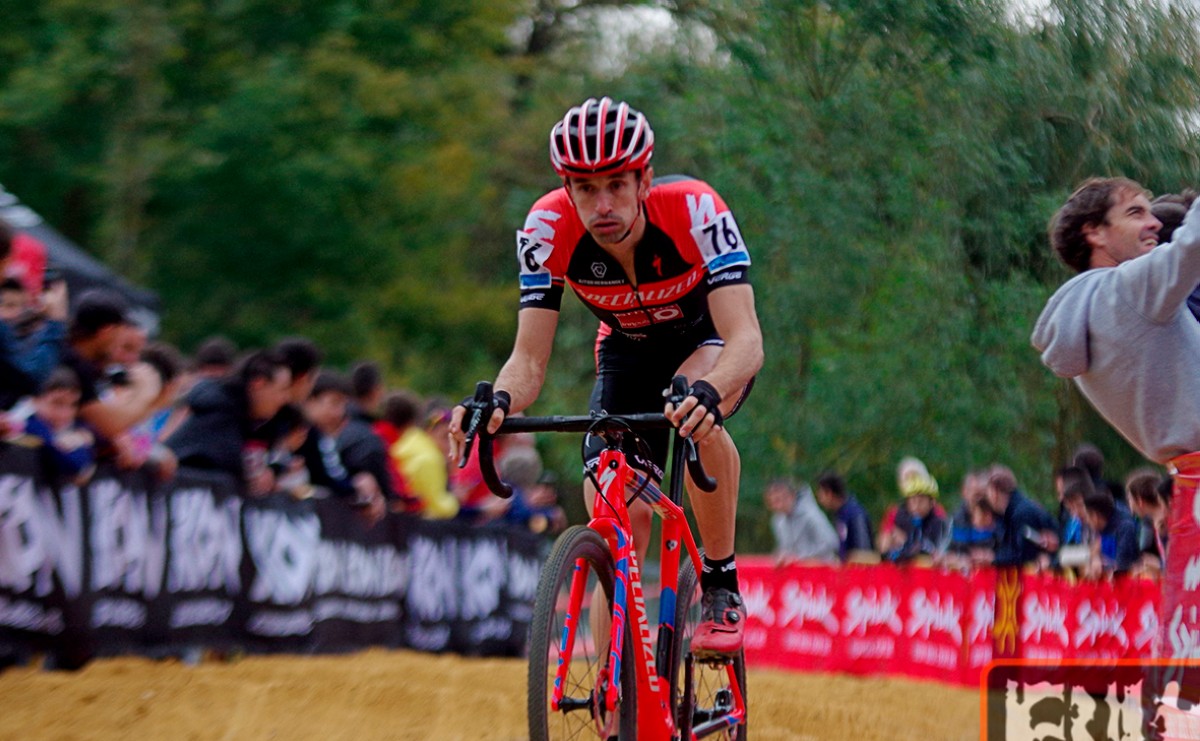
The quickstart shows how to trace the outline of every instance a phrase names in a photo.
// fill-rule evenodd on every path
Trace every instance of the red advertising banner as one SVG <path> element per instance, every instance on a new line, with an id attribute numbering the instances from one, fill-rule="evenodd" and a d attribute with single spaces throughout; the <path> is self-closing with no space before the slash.
<path id="1" fill-rule="evenodd" d="M 1163 588 L 1162 635 L 1161 656 L 1170 659 L 1200 658 L 1200 546 L 1200 498 L 1196 495 L 1200 484 L 1200 453 L 1192 453 L 1172 460 L 1168 465 L 1172 472 L 1174 482 L 1168 529 L 1170 546 L 1167 550 Z"/>
<path id="2" fill-rule="evenodd" d="M 1160 590 L 1158 582 L 1120 579 L 1114 582 L 1069 582 L 1054 575 L 985 569 L 966 574 L 927 568 L 874 565 L 777 567 L 767 558 L 739 558 L 739 575 L 748 609 L 746 656 L 751 665 L 858 674 L 891 674 L 977 686 L 983 668 L 1002 651 L 1011 658 L 1048 659 L 1094 659 L 1149 658 L 1159 623 Z"/>
<path id="3" fill-rule="evenodd" d="M 1075 588 L 1063 589 L 1060 580 L 1048 575 L 1034 574 L 1021 575 L 1022 586 L 1018 604 L 1018 630 L 1020 650 L 1019 658 L 1057 660 L 1069 656 L 1071 651 L 1071 640 L 1068 628 L 1068 620 L 1073 611 Z"/>
<path id="4" fill-rule="evenodd" d="M 994 657 L 994 638 L 993 631 L 996 620 L 997 602 L 997 573 L 991 569 L 973 572 L 967 579 L 967 614 L 965 618 L 966 632 L 960 664 L 962 673 L 959 681 L 971 685 Z"/>
<path id="5" fill-rule="evenodd" d="M 895 667 L 904 663 L 897 658 L 898 646 L 903 642 L 904 628 L 904 616 L 901 610 L 905 595 L 901 570 L 893 565 L 882 565 L 874 567 L 852 566 L 844 569 L 843 588 L 840 598 L 842 609 L 841 642 L 835 658 L 838 671 L 860 674 L 893 672 Z"/>
<path id="6" fill-rule="evenodd" d="M 948 676 L 955 677 L 961 674 L 962 650 L 966 640 L 965 633 L 968 627 L 966 616 L 966 605 L 969 600 L 967 580 L 962 578 L 946 579 L 943 573 L 929 569 L 901 569 L 905 598 L 903 604 L 904 630 L 897 653 L 899 664 L 907 668 L 907 672 L 918 677 L 941 680 Z"/>

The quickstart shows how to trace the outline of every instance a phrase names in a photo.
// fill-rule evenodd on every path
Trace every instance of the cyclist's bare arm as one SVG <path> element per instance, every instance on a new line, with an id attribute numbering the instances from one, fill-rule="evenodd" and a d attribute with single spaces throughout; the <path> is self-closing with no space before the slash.
<path id="1" fill-rule="evenodd" d="M 537 308 L 526 308 L 519 311 L 517 332 L 512 353 L 500 371 L 494 384 L 495 389 L 505 391 L 511 395 L 510 413 L 523 410 L 536 400 L 544 381 L 546 368 L 551 354 L 559 316 L 559 311 Z M 465 409 L 460 405 L 453 410 L 450 425 L 451 448 L 450 458 L 456 461 L 460 457 L 465 440 L 462 424 Z M 498 429 L 504 418 L 503 410 L 496 409 L 488 423 L 488 432 L 493 433 Z"/>
<path id="2" fill-rule="evenodd" d="M 711 292 L 708 297 L 709 311 L 718 334 L 725 343 L 713 368 L 699 379 L 688 380 L 705 380 L 716 389 L 722 400 L 734 400 L 742 389 L 759 370 L 763 361 L 762 335 L 755 308 L 753 289 L 748 283 L 722 287 Z M 698 443 L 713 429 L 712 418 L 707 418 L 708 409 L 698 409 L 696 397 L 688 397 L 674 410 L 668 404 L 666 414 L 680 429 L 682 435 L 691 434 Z"/>

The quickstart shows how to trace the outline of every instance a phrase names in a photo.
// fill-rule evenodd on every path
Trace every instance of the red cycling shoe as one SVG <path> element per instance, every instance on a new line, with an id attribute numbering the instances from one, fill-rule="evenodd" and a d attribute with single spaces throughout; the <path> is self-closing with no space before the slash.
<path id="1" fill-rule="evenodd" d="M 721 588 L 717 588 L 704 591 L 701 602 L 701 621 L 697 627 L 691 641 L 691 652 L 699 658 L 729 656 L 736 654 L 742 649 L 744 628 L 747 613 L 741 596 L 736 592 Z"/>

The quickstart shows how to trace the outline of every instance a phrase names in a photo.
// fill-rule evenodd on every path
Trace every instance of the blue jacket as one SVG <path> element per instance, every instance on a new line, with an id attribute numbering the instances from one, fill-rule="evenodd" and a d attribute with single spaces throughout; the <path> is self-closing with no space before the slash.
<path id="1" fill-rule="evenodd" d="M 846 560 L 850 551 L 855 550 L 874 550 L 873 537 L 869 519 L 865 511 L 852 494 L 848 494 L 845 501 L 835 514 L 834 522 L 840 541 L 839 555 L 842 561 Z"/>
<path id="2" fill-rule="evenodd" d="M 1009 502 L 997 526 L 998 541 L 995 562 L 996 566 L 1020 566 L 1036 560 L 1041 551 L 1038 545 L 1025 536 L 1028 528 L 1037 532 L 1046 531 L 1057 532 L 1058 528 L 1054 519 L 1039 505 L 1026 497 L 1019 489 L 1012 494 Z"/>

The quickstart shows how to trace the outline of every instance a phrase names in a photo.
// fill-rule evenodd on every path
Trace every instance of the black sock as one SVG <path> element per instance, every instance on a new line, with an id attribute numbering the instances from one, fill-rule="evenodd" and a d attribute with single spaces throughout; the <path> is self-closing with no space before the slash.
<path id="1" fill-rule="evenodd" d="M 735 593 L 739 593 L 735 556 L 732 554 L 726 558 L 717 560 L 711 560 L 706 555 L 702 557 L 702 568 L 700 579 L 702 590 L 706 591 L 716 588 L 722 588 Z"/>

